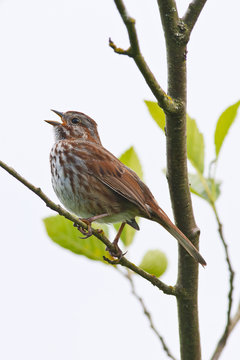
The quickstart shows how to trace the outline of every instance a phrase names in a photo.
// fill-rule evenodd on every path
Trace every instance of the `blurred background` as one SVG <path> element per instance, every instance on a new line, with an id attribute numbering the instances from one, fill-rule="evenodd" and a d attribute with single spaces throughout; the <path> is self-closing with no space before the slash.
<path id="1" fill-rule="evenodd" d="M 127 33 L 113 1 L 80 0 L 0 0 L 0 13 L 1 52 L 0 63 L 1 128 L 0 135 L 0 159 L 13 167 L 34 185 L 39 186 L 53 200 L 59 203 L 51 187 L 49 160 L 49 153 L 53 143 L 53 129 L 42 120 L 57 118 L 49 109 L 82 111 L 96 120 L 103 145 L 118 156 L 133 144 L 141 160 L 145 180 L 163 209 L 172 217 L 167 181 L 162 171 L 166 164 L 165 138 L 150 116 L 143 100 L 155 100 L 131 58 L 117 55 L 107 46 L 109 37 L 121 48 L 129 47 Z M 1 299 L 0 304 L 0 357 L 5 360 L 20 359 L 83 359 L 104 358 L 114 354 L 114 358 L 167 359 L 157 338 L 151 330 L 139 304 L 132 296 L 128 282 L 112 268 L 62 249 L 48 238 L 42 220 L 46 216 L 55 215 L 39 198 L 0 168 L 1 229 L 0 272 Z M 224 109 L 240 99 L 239 0 L 226 1 L 208 1 L 193 31 L 188 49 L 188 114 L 197 120 L 198 127 L 204 133 L 206 165 L 214 158 L 214 132 L 217 119 Z M 203 359 L 209 359 L 225 326 L 228 288 L 228 273 L 214 215 L 207 203 L 193 195 L 196 222 L 201 229 L 201 252 L 209 265 L 200 271 L 199 308 Z M 236 309 L 240 291 L 239 196 L 239 115 L 221 150 L 216 176 L 222 181 L 222 192 L 217 204 L 236 275 L 234 309 Z M 167 88 L 166 57 L 164 39 L 156 1 L 125 0 L 130 16 L 135 17 L 142 53 L 163 88 Z M 175 299 L 164 295 L 144 280 L 135 277 L 137 291 L 144 298 L 158 329 L 175 355 L 179 357 L 178 332 Z M 175 284 L 177 272 L 177 242 L 157 224 L 141 219 L 140 229 L 128 255 L 137 265 L 148 248 L 165 251 L 170 265 L 161 280 L 169 284 Z M 239 325 L 230 337 L 221 359 L 239 359 Z M 178 0 L 179 15 L 184 15 L 188 1 Z"/>

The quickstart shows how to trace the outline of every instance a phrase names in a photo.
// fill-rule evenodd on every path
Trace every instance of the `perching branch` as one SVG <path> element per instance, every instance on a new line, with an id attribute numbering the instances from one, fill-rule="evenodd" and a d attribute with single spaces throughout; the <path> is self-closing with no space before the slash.
<path id="1" fill-rule="evenodd" d="M 175 360 L 177 359 L 171 354 L 171 353 L 164 339 L 160 334 L 156 328 L 153 322 L 152 317 L 145 304 L 142 298 L 137 294 L 133 280 L 130 272 L 128 271 L 126 274 L 121 272 L 129 281 L 130 282 L 131 290 L 133 295 L 139 302 L 142 308 L 144 313 L 148 320 L 151 328 L 153 331 L 157 336 L 160 341 L 165 352 L 170 359 Z"/>
<path id="2" fill-rule="evenodd" d="M 160 107 L 164 109 L 164 111 L 169 112 L 176 112 L 178 109 L 178 102 L 174 101 L 171 97 L 166 94 L 159 84 L 146 62 L 140 50 L 138 38 L 134 19 L 128 15 L 127 11 L 124 4 L 122 0 L 114 0 L 115 3 L 121 17 L 126 27 L 128 34 L 130 43 L 130 47 L 127 51 L 117 47 L 110 38 L 109 42 L 110 47 L 117 53 L 120 54 L 127 55 L 133 58 L 138 68 L 142 74 L 149 87 L 153 94 L 156 98 Z"/>
<path id="3" fill-rule="evenodd" d="M 40 188 L 33 185 L 24 178 L 13 169 L 6 164 L 0 160 L 0 166 L 24 185 L 38 196 L 45 202 L 46 206 L 57 212 L 59 215 L 63 216 L 67 219 L 87 230 L 87 225 L 78 218 L 67 211 L 60 206 L 56 204 L 52 201 L 44 194 Z M 147 280 L 166 294 L 170 295 L 179 296 L 184 293 L 172 286 L 167 285 L 161 281 L 156 277 L 146 272 L 128 260 L 123 256 L 117 263 L 131 270 Z M 98 230 L 92 229 L 92 234 L 96 237 L 107 246 L 110 250 L 114 252 L 114 247 L 112 243 Z"/>
<path id="4" fill-rule="evenodd" d="M 202 10 L 207 0 L 193 0 L 189 5 L 189 6 L 185 14 L 182 19 L 187 26 L 188 28 L 189 36 L 191 32 Z"/>
<path id="5" fill-rule="evenodd" d="M 222 244 L 223 244 L 226 260 L 228 266 L 229 274 L 229 288 L 228 299 L 227 320 L 226 325 L 223 333 L 217 345 L 216 349 L 212 358 L 212 360 L 217 360 L 219 357 L 223 349 L 226 344 L 228 338 L 235 325 L 232 328 L 232 323 L 231 314 L 233 299 L 233 292 L 234 288 L 233 284 L 234 278 L 234 271 L 231 262 L 228 250 L 228 246 L 225 240 L 222 227 L 222 223 L 221 222 L 216 208 L 214 203 L 213 202 L 212 206 L 218 225 L 218 230 Z M 239 307 L 237 314 L 240 312 L 240 304 Z M 240 318 L 240 313 L 239 316 Z M 236 314 L 235 317 L 237 316 Z"/>

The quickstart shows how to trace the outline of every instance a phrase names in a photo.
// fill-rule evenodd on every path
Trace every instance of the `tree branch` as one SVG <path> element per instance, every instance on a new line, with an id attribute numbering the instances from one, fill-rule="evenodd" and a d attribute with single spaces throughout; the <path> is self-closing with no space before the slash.
<path id="1" fill-rule="evenodd" d="M 165 34 L 165 38 L 167 41 L 171 37 L 175 38 L 175 35 L 179 19 L 177 8 L 175 0 L 157 0 L 160 14 L 163 28 Z"/>
<path id="2" fill-rule="evenodd" d="M 168 93 L 173 99 L 177 99 L 182 106 L 178 113 L 166 113 L 166 120 L 167 162 L 167 176 L 174 216 L 176 224 L 181 230 L 193 243 L 197 249 L 199 246 L 199 230 L 195 222 L 188 179 L 186 140 L 186 103 L 187 99 L 186 64 L 187 43 L 188 41 L 187 27 L 178 16 L 175 1 L 171 0 L 158 0 L 159 9 L 165 36 L 167 54 L 168 72 Z M 201 360 L 201 350 L 198 315 L 198 266 L 179 245 L 178 274 L 177 287 L 182 288 L 186 291 L 187 297 L 177 297 L 179 328 L 180 346 L 181 358 L 185 360 Z"/>
<path id="3" fill-rule="evenodd" d="M 50 208 L 74 223 L 79 225 L 87 230 L 87 225 L 78 218 L 67 211 L 60 206 L 56 204 L 52 201 L 44 194 L 40 188 L 33 185 L 24 178 L 13 169 L 6 164 L 0 160 L 0 166 L 24 185 L 33 192 L 45 202 L 46 206 Z M 146 272 L 128 260 L 123 256 L 117 263 L 131 270 L 147 280 L 166 294 L 175 296 L 183 293 L 179 290 L 172 286 L 167 285 L 161 281 L 156 277 Z M 98 230 L 92 229 L 92 234 L 105 244 L 108 248 L 114 252 L 114 247 L 112 243 L 101 233 Z"/>
<path id="4" fill-rule="evenodd" d="M 207 0 L 193 0 L 189 5 L 187 10 L 185 14 L 182 19 L 187 26 L 188 28 L 189 36 L 191 32 L 202 10 Z"/>
<path id="5" fill-rule="evenodd" d="M 149 322 L 149 324 L 154 333 L 156 334 L 161 343 L 164 350 L 169 358 L 173 360 L 177 360 L 176 359 L 171 353 L 164 339 L 160 334 L 156 328 L 153 322 L 152 317 L 145 304 L 142 298 L 137 294 L 133 280 L 130 272 L 128 271 L 126 274 L 122 272 L 120 273 L 128 279 L 130 283 L 131 289 L 133 295 L 139 302 L 143 310 L 143 311 Z"/>
<path id="6" fill-rule="evenodd" d="M 233 284 L 235 275 L 234 272 L 231 262 L 228 250 L 228 246 L 225 240 L 223 232 L 223 227 L 218 214 L 216 207 L 214 203 L 212 203 L 212 207 L 218 224 L 218 230 L 220 237 L 222 243 L 224 248 L 226 260 L 228 266 L 229 274 L 229 288 L 228 299 L 227 320 L 226 325 L 223 333 L 218 343 L 213 355 L 211 359 L 213 360 L 217 360 L 219 357 L 224 347 L 231 332 L 236 324 L 233 327 L 232 324 L 231 313 L 233 301 L 233 292 L 234 288 Z M 235 316 L 236 317 L 238 313 L 239 311 L 240 313 L 240 304 L 239 307 L 238 311 Z"/>
<path id="7" fill-rule="evenodd" d="M 178 102 L 169 97 L 165 92 L 160 86 L 150 69 L 141 53 L 134 19 L 128 15 L 127 11 L 124 4 L 122 0 L 114 0 L 115 4 L 124 23 L 126 27 L 128 34 L 130 43 L 130 47 L 128 50 L 124 50 L 116 46 L 110 38 L 109 43 L 110 47 L 117 53 L 120 54 L 127 55 L 133 58 L 138 68 L 142 74 L 145 80 L 153 94 L 156 98 L 160 107 L 164 109 L 164 111 L 169 112 L 176 112 L 178 109 Z"/>

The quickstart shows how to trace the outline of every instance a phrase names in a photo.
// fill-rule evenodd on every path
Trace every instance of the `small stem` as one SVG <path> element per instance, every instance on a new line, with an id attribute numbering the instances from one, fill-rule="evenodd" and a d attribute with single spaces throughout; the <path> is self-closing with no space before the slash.
<path id="1" fill-rule="evenodd" d="M 144 302 L 144 300 L 137 294 L 134 282 L 130 271 L 129 271 L 126 273 L 121 272 L 122 275 L 128 279 L 130 284 L 132 293 L 134 297 L 138 300 L 143 310 L 144 314 L 147 318 L 149 322 L 150 326 L 153 331 L 157 336 L 161 343 L 164 350 L 169 358 L 173 360 L 177 360 L 176 359 L 171 353 L 164 339 L 160 334 L 156 328 L 153 322 L 152 317 Z"/>
<path id="2" fill-rule="evenodd" d="M 214 207 L 214 198 L 210 189 L 209 188 L 208 184 L 205 178 L 201 173 L 201 172 L 197 170 L 197 173 L 201 181 L 205 191 L 207 195 L 211 206 Z"/>
<path id="3" fill-rule="evenodd" d="M 228 246 L 225 240 L 223 232 L 223 227 L 221 222 L 216 208 L 215 203 L 213 203 L 212 206 L 218 225 L 218 230 L 220 237 L 222 243 L 224 248 L 226 260 L 228 266 L 229 274 L 229 288 L 228 299 L 227 320 L 226 325 L 223 333 L 218 343 L 213 355 L 211 359 L 214 360 L 218 359 L 222 350 L 219 353 L 219 349 L 223 349 L 232 330 L 231 326 L 232 322 L 231 317 L 231 313 L 233 301 L 233 294 L 234 288 L 233 284 L 235 275 L 234 272 L 231 262 L 228 250 Z"/>
<path id="4" fill-rule="evenodd" d="M 240 320 L 240 301 L 236 312 L 234 316 L 232 317 L 229 328 L 229 332 L 231 332 L 235 327 Z"/>
<path id="5" fill-rule="evenodd" d="M 212 357 L 211 356 L 211 360 L 218 360 L 226 344 L 226 342 L 224 338 L 222 337 L 219 341 Z M 237 310 L 235 314 L 232 318 L 229 325 L 228 330 L 228 338 L 229 336 L 237 324 L 240 320 L 240 301 Z"/>

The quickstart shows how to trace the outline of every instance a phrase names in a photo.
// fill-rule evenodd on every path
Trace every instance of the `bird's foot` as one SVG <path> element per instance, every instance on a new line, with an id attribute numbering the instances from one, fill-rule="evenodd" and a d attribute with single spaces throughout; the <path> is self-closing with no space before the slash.
<path id="1" fill-rule="evenodd" d="M 82 221 L 87 224 L 87 229 L 83 228 L 81 225 L 74 223 L 74 227 L 76 227 L 84 236 L 79 238 L 84 239 L 85 239 L 89 238 L 92 234 L 91 221 L 90 221 L 87 219 L 79 219 Z"/>
<path id="2" fill-rule="evenodd" d="M 107 247 L 106 249 L 113 258 L 117 258 L 116 260 L 112 260 L 105 257 L 103 257 L 105 261 L 106 261 L 114 265 L 119 263 L 122 258 L 126 253 L 126 251 L 124 254 L 120 248 L 119 249 L 118 242 L 126 222 L 123 222 L 120 227 L 112 244 L 111 248 Z"/>
<path id="3" fill-rule="evenodd" d="M 75 223 L 74 226 L 85 236 L 80 238 L 82 239 L 86 239 L 92 235 L 93 233 L 91 226 L 92 222 L 96 221 L 97 220 L 105 217 L 109 215 L 106 213 L 98 215 L 85 219 L 78 219 L 80 220 L 85 223 L 86 223 L 87 227 L 87 229 L 83 228 L 82 226 Z"/>
<path id="4" fill-rule="evenodd" d="M 114 260 L 105 257 L 105 256 L 103 257 L 105 261 L 106 261 L 111 264 L 115 265 L 119 263 L 122 258 L 127 252 L 125 252 L 123 253 L 121 249 L 119 247 L 117 243 L 113 242 L 113 244 L 112 242 L 113 248 L 106 247 L 106 251 L 108 251 L 111 256 L 117 259 L 112 259 Z"/>

